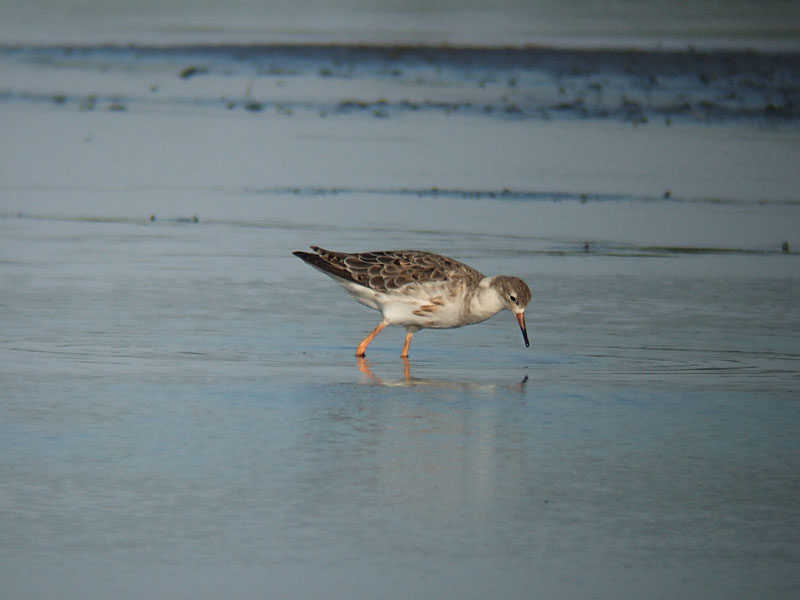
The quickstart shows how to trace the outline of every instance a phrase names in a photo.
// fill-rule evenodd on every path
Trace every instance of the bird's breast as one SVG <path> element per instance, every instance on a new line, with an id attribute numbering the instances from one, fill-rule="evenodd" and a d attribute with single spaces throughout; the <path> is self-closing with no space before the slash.
<path id="1" fill-rule="evenodd" d="M 469 324 L 469 319 L 465 318 L 465 304 L 463 294 L 458 294 L 459 290 L 439 285 L 437 286 L 411 286 L 380 298 L 381 308 L 384 318 L 392 324 L 425 328 L 451 328 Z"/>

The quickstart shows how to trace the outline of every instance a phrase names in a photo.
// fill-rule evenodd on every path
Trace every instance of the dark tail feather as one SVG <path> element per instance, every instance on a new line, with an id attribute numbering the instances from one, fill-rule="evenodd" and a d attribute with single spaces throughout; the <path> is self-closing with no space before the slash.
<path id="1" fill-rule="evenodd" d="M 294 251 L 292 254 L 296 256 L 308 264 L 328 274 L 347 281 L 352 281 L 357 283 L 350 272 L 342 268 L 330 260 L 316 254 L 300 251 Z M 335 253 L 327 251 L 316 246 L 310 246 L 314 251 L 321 251 L 334 257 L 340 253 Z"/>
<path id="2" fill-rule="evenodd" d="M 315 255 L 307 252 L 299 251 L 295 251 L 291 253 L 297 257 L 303 260 L 304 262 L 311 263 L 313 258 L 315 258 Z"/>

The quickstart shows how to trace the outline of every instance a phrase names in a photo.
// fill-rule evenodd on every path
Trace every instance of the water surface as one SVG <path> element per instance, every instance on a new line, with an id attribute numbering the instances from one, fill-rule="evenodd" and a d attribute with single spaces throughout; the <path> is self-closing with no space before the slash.
<path id="1" fill-rule="evenodd" d="M 329 3 L 317 3 L 318 20 L 286 8 L 285 20 L 254 19 L 249 2 L 227 3 L 224 15 L 206 3 L 147 3 L 136 12 L 78 2 L 14 6 L 0 26 L 0 569 L 4 595 L 15 598 L 444 598 L 788 598 L 799 593 L 800 355 L 797 70 L 786 3 L 724 3 L 727 28 L 716 30 L 715 3 L 659 5 L 672 18 L 647 21 L 650 3 L 612 3 L 612 11 L 511 2 L 489 22 L 480 9 L 432 18 L 414 5 L 351 4 L 344 27 Z M 416 247 L 455 256 L 488 274 L 508 273 L 528 280 L 535 294 L 527 315 L 531 347 L 526 349 L 510 313 L 464 329 L 418 332 L 406 364 L 399 357 L 404 331 L 388 329 L 373 342 L 365 362 L 352 354 L 379 317 L 290 254 L 312 243 L 342 251 Z M 553 18 L 518 18 L 532 7 Z M 551 46 L 520 49 L 532 40 Z"/>
<path id="2" fill-rule="evenodd" d="M 508 271 L 528 279 L 535 292 L 528 319 L 533 346 L 526 350 L 510 314 L 461 330 L 419 332 L 407 370 L 399 357 L 403 330 L 387 330 L 374 342 L 364 365 L 352 357 L 356 343 L 376 323 L 376 314 L 354 303 L 333 283 L 288 254 L 307 241 L 336 240 L 336 247 L 362 248 L 378 243 L 371 232 L 340 225 L 321 232 L 303 218 L 303 199 L 290 200 L 297 225 L 34 218 L 2 218 L 2 444 L 3 580 L 15 597 L 84 597 L 160 595 L 183 597 L 248 597 L 255 593 L 349 597 L 527 596 L 532 588 L 557 597 L 784 597 L 797 590 L 798 415 L 798 281 L 795 254 L 761 253 L 575 251 L 563 253 L 567 240 L 549 242 L 551 251 L 520 255 L 515 237 L 396 229 L 408 246 L 443 249 L 489 272 Z M 529 220 L 538 205 L 514 200 L 504 207 Z M 476 204 L 443 200 L 471 217 Z"/>

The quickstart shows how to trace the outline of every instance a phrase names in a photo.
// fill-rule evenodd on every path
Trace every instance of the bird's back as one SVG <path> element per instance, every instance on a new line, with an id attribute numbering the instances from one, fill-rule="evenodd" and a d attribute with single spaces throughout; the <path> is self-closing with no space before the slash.
<path id="1" fill-rule="evenodd" d="M 476 284 L 484 277 L 479 271 L 465 264 L 445 256 L 423 251 L 411 250 L 375 251 L 350 254 L 330 251 L 312 245 L 315 254 L 304 252 L 294 252 L 294 255 L 334 278 L 366 287 L 377 292 L 390 293 L 412 284 L 424 285 L 430 283 Z"/>

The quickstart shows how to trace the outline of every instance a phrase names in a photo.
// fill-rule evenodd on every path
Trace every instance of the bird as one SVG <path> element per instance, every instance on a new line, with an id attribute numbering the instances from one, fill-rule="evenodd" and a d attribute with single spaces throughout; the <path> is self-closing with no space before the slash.
<path id="1" fill-rule="evenodd" d="M 356 357 L 364 357 L 368 346 L 384 328 L 391 325 L 405 327 L 407 333 L 400 357 L 407 359 L 412 336 L 422 328 L 447 329 L 483 322 L 504 309 L 510 310 L 517 319 L 526 348 L 530 346 L 525 321 L 525 310 L 532 297 L 528 284 L 518 277 L 503 275 L 487 277 L 477 270 L 452 258 L 421 250 L 387 250 L 352 253 L 330 251 L 317 246 L 311 246 L 312 252 L 296 251 L 292 254 L 332 278 L 360 303 L 381 313 L 382 321 L 358 344 Z"/>

